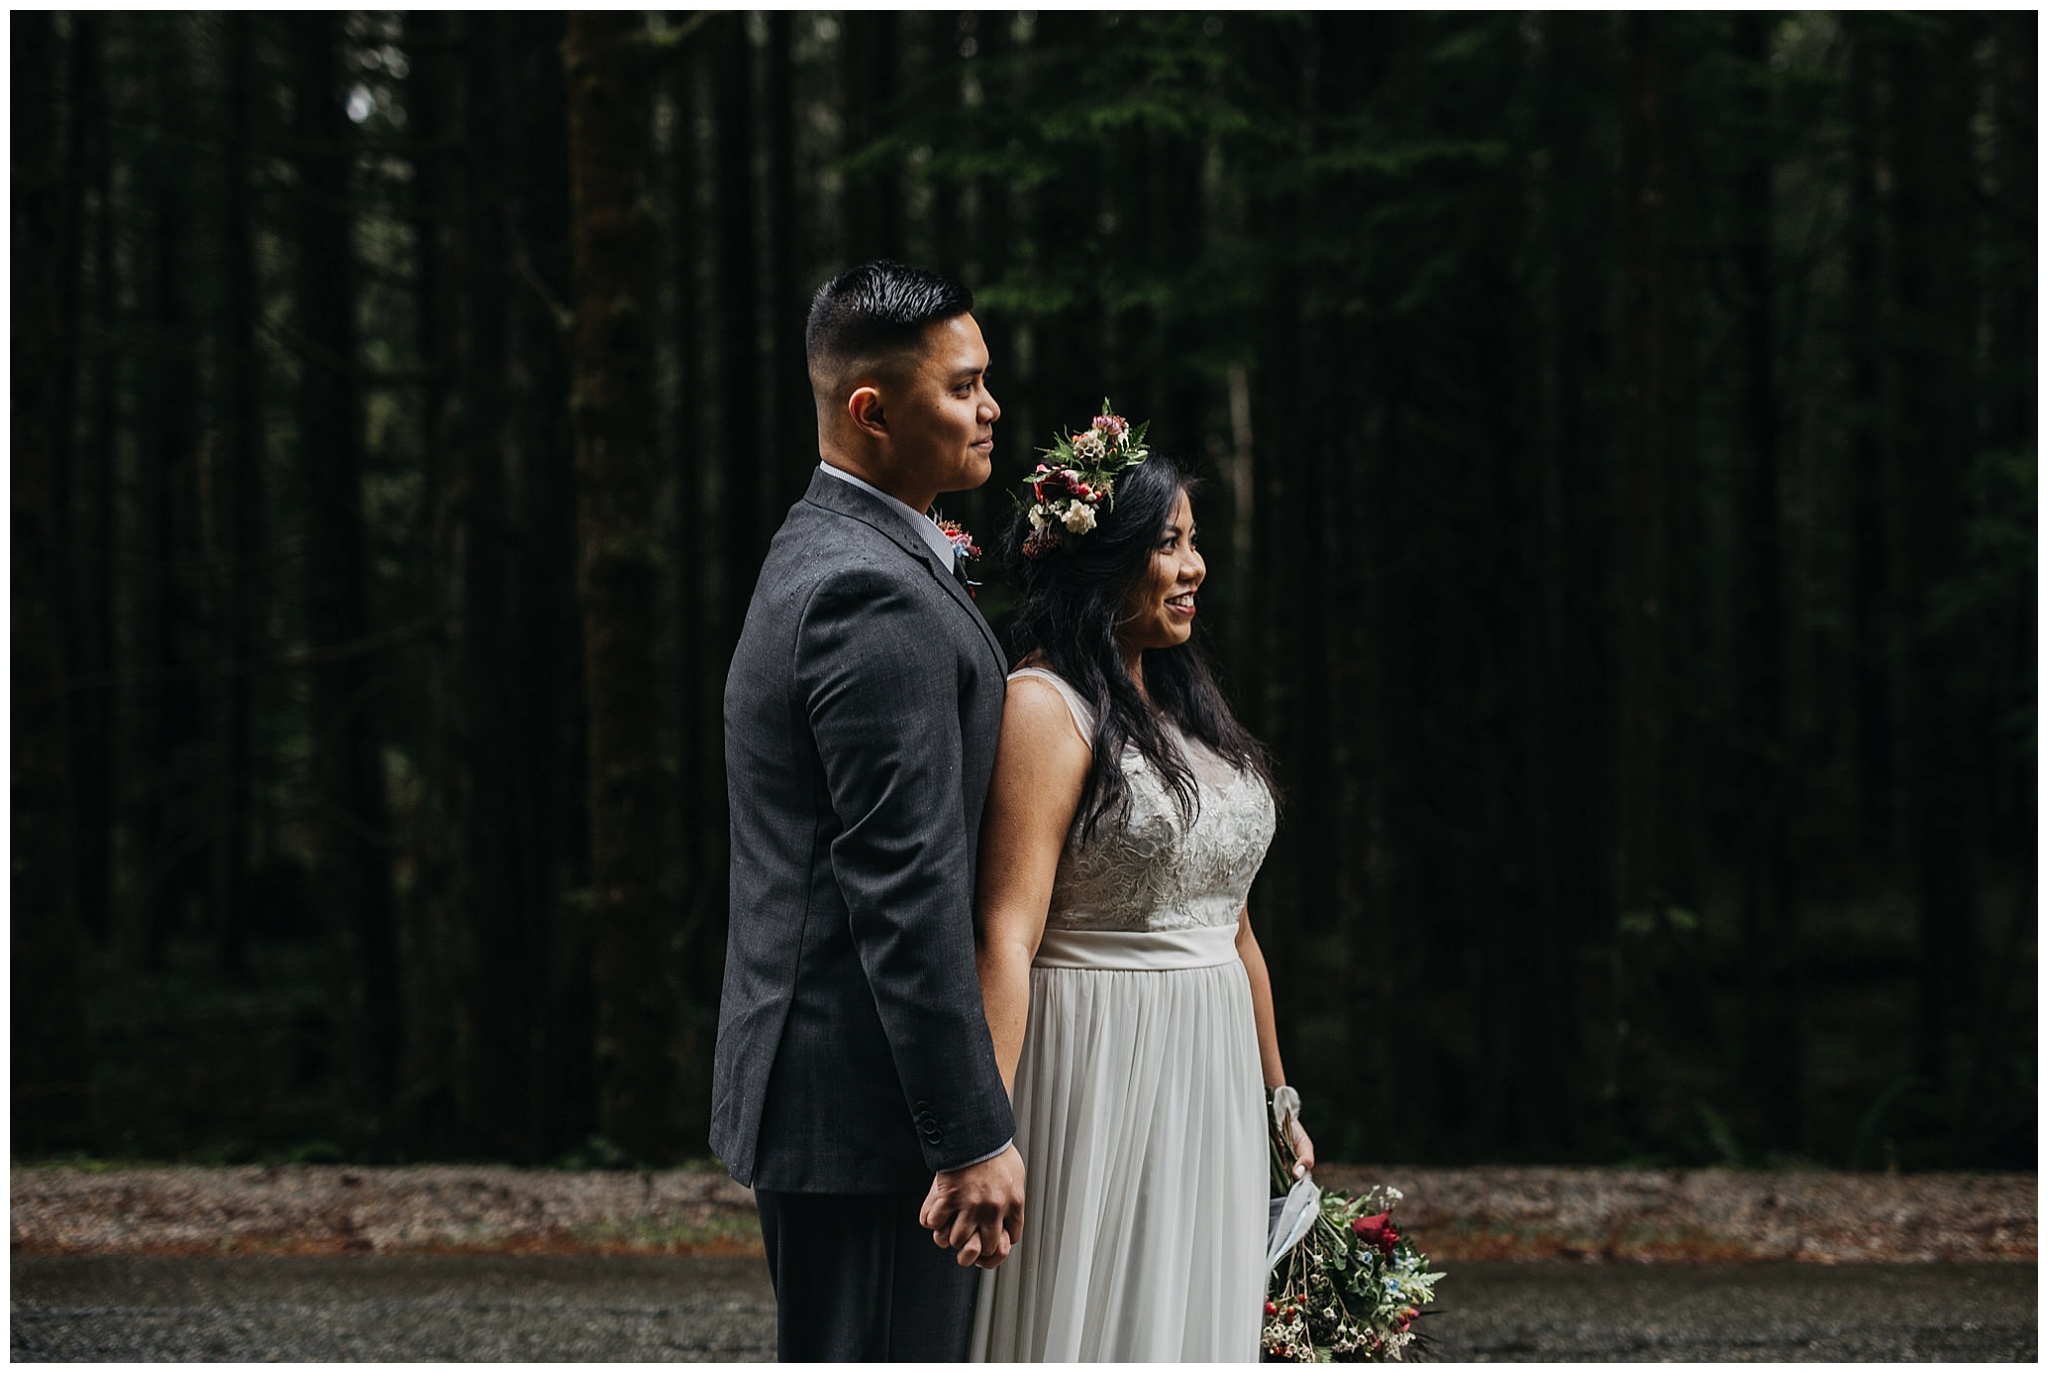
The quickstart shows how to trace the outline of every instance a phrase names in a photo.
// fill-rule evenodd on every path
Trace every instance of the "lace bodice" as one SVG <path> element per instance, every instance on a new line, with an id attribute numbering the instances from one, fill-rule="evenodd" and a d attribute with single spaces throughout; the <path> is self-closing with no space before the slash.
<path id="1" fill-rule="evenodd" d="M 1130 788 L 1130 814 L 1121 822 L 1106 816 L 1087 845 L 1081 844 L 1079 817 L 1066 838 L 1056 873 L 1047 924 L 1053 930 L 1175 930 L 1235 924 L 1275 830 L 1275 811 L 1270 793 L 1255 774 L 1242 772 L 1201 743 L 1179 737 L 1198 785 L 1199 809 L 1192 824 L 1185 823 L 1172 791 L 1139 752 L 1128 748 L 1122 761 Z M 1045 669 L 1023 668 L 1010 675 L 1039 677 L 1060 691 L 1084 740 L 1093 741 L 1093 713 L 1065 681 Z"/>

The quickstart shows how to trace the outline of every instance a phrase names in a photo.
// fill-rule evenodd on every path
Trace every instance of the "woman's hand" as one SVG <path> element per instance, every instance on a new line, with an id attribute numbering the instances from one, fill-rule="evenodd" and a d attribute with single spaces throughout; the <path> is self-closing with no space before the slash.
<path id="1" fill-rule="evenodd" d="M 1297 1160 L 1294 1172 L 1296 1178 L 1305 1177 L 1313 1168 L 1316 1162 L 1313 1141 L 1297 1119 L 1291 1122 L 1290 1135 L 1290 1143 Z"/>

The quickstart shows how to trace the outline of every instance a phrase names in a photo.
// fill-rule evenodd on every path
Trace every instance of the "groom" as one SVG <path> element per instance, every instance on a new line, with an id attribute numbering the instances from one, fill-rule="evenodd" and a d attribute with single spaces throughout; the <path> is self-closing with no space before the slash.
<path id="1" fill-rule="evenodd" d="M 771 543 L 730 668 L 724 705 L 732 851 L 730 923 L 715 1065 L 711 1144 L 738 1182 L 754 1187 L 778 1305 L 778 1354 L 783 1361 L 964 1359 L 979 1267 L 1000 1264 L 1021 1231 L 1024 1173 L 976 982 L 971 908 L 979 827 L 1001 719 L 1006 660 L 973 602 L 950 540 L 925 513 L 941 493 L 976 488 L 988 478 L 998 406 L 985 385 L 989 357 L 964 286 L 900 264 L 875 261 L 827 283 L 812 302 L 805 341 L 823 464 Z"/>

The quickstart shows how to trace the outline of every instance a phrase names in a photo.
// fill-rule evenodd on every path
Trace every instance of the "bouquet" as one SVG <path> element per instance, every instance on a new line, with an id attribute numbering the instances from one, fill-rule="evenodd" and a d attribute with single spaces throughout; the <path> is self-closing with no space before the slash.
<path id="1" fill-rule="evenodd" d="M 1269 1254 L 1270 1270 L 1261 1341 L 1263 1361 L 1338 1362 L 1400 1360 L 1417 1336 L 1411 1328 L 1443 1273 L 1430 1271 L 1428 1258 L 1392 1222 L 1391 1211 L 1402 1195 L 1397 1189 L 1377 1185 L 1355 1200 L 1340 1192 L 1320 1192 L 1309 1178 L 1294 1182 L 1292 1147 L 1278 1128 L 1272 1134 L 1275 1238 Z"/>

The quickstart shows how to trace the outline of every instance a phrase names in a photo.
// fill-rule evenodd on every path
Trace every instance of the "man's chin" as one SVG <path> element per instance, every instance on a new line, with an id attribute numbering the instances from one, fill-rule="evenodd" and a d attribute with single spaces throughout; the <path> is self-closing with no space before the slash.
<path id="1" fill-rule="evenodd" d="M 969 458 L 958 478 L 958 484 L 947 488 L 954 491 L 961 491 L 975 489 L 985 484 L 992 474 L 992 459 L 988 456 L 971 453 Z"/>

